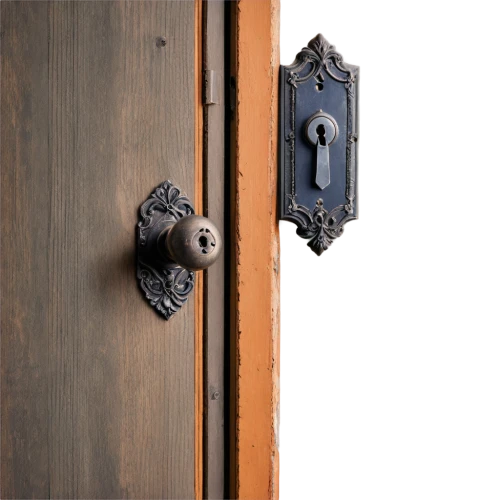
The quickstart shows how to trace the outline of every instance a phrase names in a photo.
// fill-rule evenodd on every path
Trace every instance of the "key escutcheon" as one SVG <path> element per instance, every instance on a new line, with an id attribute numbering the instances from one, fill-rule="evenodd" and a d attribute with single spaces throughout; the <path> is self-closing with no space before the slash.
<path id="1" fill-rule="evenodd" d="M 309 141 L 312 145 L 316 145 L 321 131 L 318 133 L 318 128 L 324 127 L 324 137 L 326 141 L 326 145 L 331 145 L 336 139 L 338 135 L 338 126 L 334 118 L 321 110 L 320 110 L 310 117 L 306 124 L 306 135 Z"/>
<path id="2" fill-rule="evenodd" d="M 316 146 L 316 170 L 315 183 L 321 189 L 325 189 L 330 183 L 329 147 L 338 137 L 338 126 L 334 118 L 320 109 L 306 122 L 305 130 L 307 139 L 312 145 Z"/>

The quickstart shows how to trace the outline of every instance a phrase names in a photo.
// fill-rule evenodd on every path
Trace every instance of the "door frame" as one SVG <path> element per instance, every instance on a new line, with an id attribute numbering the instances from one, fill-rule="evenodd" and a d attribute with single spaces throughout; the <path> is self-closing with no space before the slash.
<path id="1" fill-rule="evenodd" d="M 278 441 L 279 417 L 279 239 L 277 205 L 278 160 L 279 6 L 279 0 L 240 0 L 231 4 L 230 66 L 234 108 L 231 123 L 230 169 L 231 173 L 231 228 L 230 349 L 231 364 L 230 383 L 230 498 L 254 500 L 276 500 L 279 496 L 279 464 Z"/>
<path id="2" fill-rule="evenodd" d="M 236 0 L 231 4 L 230 70 L 234 85 L 234 111 L 230 126 L 231 147 L 230 154 L 231 186 L 231 311 L 230 347 L 231 363 L 230 392 L 230 497 L 242 500 L 279 499 L 279 461 L 277 436 L 278 384 L 278 246 L 279 230 L 277 216 L 278 99 L 280 54 L 279 47 L 279 0 Z M 497 257 L 500 250 L 500 231 L 497 229 Z M 497 294 L 497 310 L 500 310 L 500 294 Z M 500 190 L 500 176 L 497 176 L 497 190 Z M 500 65 L 496 73 L 500 77 Z M 497 116 L 500 105 L 497 101 Z M 500 37 L 496 46 L 500 48 Z M 500 208 L 500 197 L 496 206 Z"/>
<path id="3" fill-rule="evenodd" d="M 199 52 L 197 71 L 199 78 L 196 93 L 199 119 L 197 151 L 198 155 L 197 186 L 201 187 L 198 193 L 199 212 L 214 222 L 224 235 L 225 242 L 218 261 L 204 271 L 198 273 L 203 281 L 198 285 L 197 296 L 199 328 L 196 357 L 197 363 L 197 418 L 197 466 L 196 487 L 197 499 L 220 499 L 225 497 L 227 475 L 226 466 L 227 461 L 225 420 L 227 403 L 226 379 L 227 369 L 227 357 L 226 342 L 228 326 L 227 290 L 229 285 L 226 276 L 229 268 L 227 255 L 228 233 L 227 215 L 229 211 L 227 186 L 225 180 L 228 174 L 226 162 L 226 101 L 223 89 L 226 67 L 226 44 L 230 42 L 225 32 L 226 16 L 226 6 L 224 0 L 196 0 L 199 25 L 197 32 L 200 40 L 196 47 Z"/>

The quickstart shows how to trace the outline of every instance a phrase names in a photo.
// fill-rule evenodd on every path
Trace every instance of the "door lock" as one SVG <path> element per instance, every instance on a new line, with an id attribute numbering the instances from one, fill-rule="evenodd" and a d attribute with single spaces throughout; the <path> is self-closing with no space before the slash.
<path id="1" fill-rule="evenodd" d="M 315 184 L 322 190 L 326 188 L 330 183 L 330 172 L 329 147 L 336 139 L 338 135 L 338 126 L 334 118 L 330 115 L 319 110 L 306 122 L 305 129 L 306 136 L 310 143 L 316 147 L 316 161 Z"/>
<path id="2" fill-rule="evenodd" d="M 345 62 L 342 56 L 320 33 L 300 51 L 291 65 L 280 67 L 280 219 L 296 223 L 298 235 L 309 241 L 308 245 L 318 256 L 328 249 L 334 240 L 342 235 L 346 223 L 357 218 L 358 209 L 357 176 L 359 68 Z"/>
<path id="3" fill-rule="evenodd" d="M 166 181 L 156 188 L 140 208 L 140 219 L 138 224 L 137 257 L 137 277 L 141 288 L 150 304 L 167 320 L 182 307 L 194 287 L 195 271 L 203 270 L 212 265 L 221 254 L 223 242 L 217 227 L 207 218 L 195 214 L 191 201 L 174 185 L 170 181 Z"/>

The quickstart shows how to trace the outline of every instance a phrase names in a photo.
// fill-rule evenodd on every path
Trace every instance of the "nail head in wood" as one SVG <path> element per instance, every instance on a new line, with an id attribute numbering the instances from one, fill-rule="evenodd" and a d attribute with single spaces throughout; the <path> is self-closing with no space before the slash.
<path id="1" fill-rule="evenodd" d="M 167 43 L 167 41 L 165 37 L 158 37 L 156 43 L 157 46 L 160 47 L 165 47 Z"/>

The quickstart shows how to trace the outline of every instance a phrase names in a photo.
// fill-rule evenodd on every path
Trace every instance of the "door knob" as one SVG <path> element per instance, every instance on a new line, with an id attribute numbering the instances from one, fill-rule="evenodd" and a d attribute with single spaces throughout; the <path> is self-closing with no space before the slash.
<path id="1" fill-rule="evenodd" d="M 163 246 L 166 257 L 186 269 L 193 271 L 203 270 L 212 265 L 220 255 L 222 247 L 220 234 L 214 223 L 209 219 L 202 216 L 194 215 L 189 215 L 182 218 L 170 227 L 165 228 L 159 237 L 159 245 Z"/>
<path id="2" fill-rule="evenodd" d="M 193 205 L 187 196 L 181 194 L 180 189 L 168 180 L 156 188 L 141 206 L 139 213 L 137 244 L 137 276 L 140 287 L 149 303 L 167 320 L 183 306 L 194 287 L 195 277 L 194 271 L 205 269 L 213 264 L 221 254 L 223 244 L 221 236 L 215 224 L 206 218 L 195 214 Z"/>

